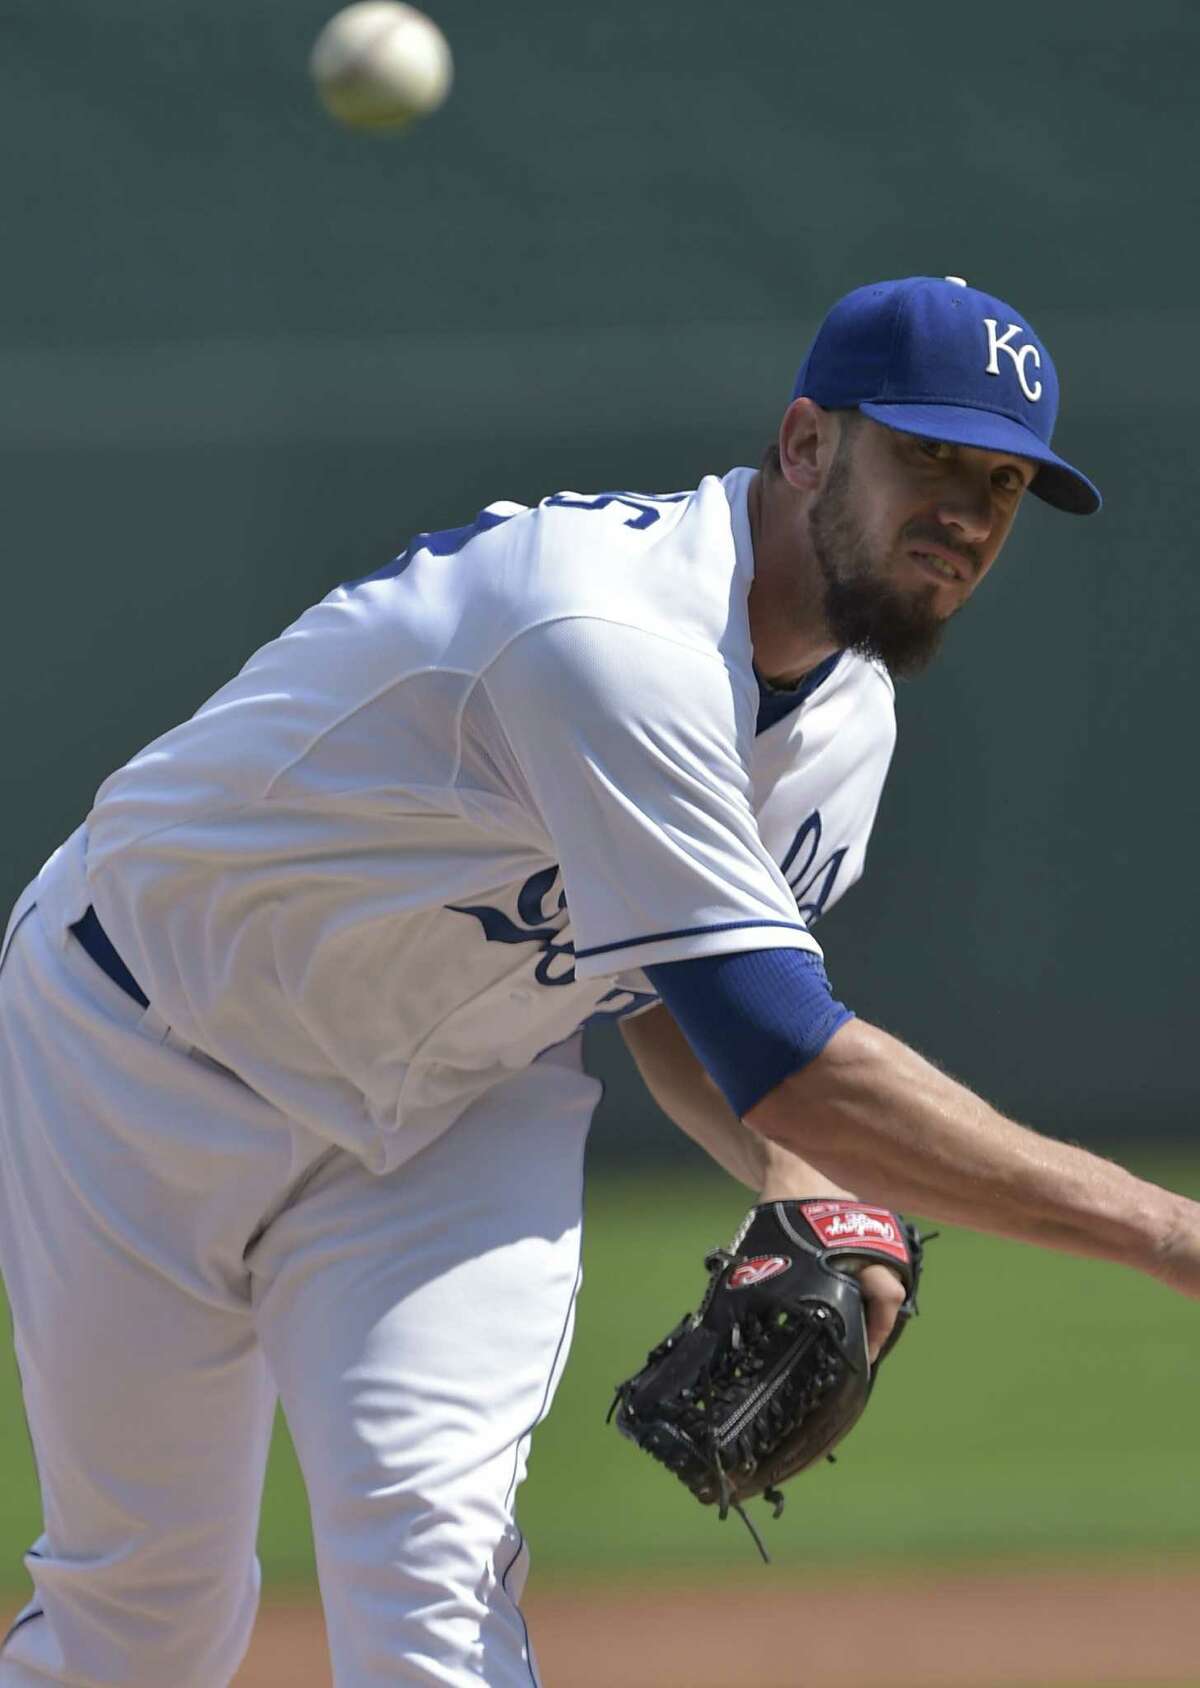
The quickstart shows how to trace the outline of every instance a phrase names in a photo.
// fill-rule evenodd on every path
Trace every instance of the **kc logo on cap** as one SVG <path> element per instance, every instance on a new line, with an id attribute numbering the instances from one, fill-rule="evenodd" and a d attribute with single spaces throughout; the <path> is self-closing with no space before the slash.
<path id="1" fill-rule="evenodd" d="M 1041 366 L 1041 353 L 1031 340 L 1017 348 L 1013 344 L 1013 339 L 1026 331 L 1020 323 L 1009 324 L 1003 336 L 998 334 L 998 321 L 994 318 L 984 318 L 984 325 L 987 331 L 989 355 L 985 373 L 992 376 L 999 376 L 999 354 L 1002 350 L 1011 358 L 1022 390 L 1031 402 L 1036 402 L 1042 397 L 1043 387 L 1041 380 L 1036 380 L 1031 384 L 1027 379 L 1025 369 L 1027 360 L 1038 370 Z"/>

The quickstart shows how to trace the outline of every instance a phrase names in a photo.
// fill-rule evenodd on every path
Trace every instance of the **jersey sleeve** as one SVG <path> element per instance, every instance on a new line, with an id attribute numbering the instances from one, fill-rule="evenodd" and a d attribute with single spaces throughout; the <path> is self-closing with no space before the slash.
<path id="1" fill-rule="evenodd" d="M 650 967 L 651 980 L 692 1049 L 740 1118 L 789 1076 L 814 1061 L 838 1029 L 854 1016 L 833 997 L 821 958 L 806 952 L 774 949 L 698 958 Z"/>
<path id="2" fill-rule="evenodd" d="M 561 868 L 580 978 L 607 976 L 661 962 L 754 949 L 791 947 L 821 953 L 799 915 L 794 895 L 762 843 L 751 803 L 747 763 L 754 730 L 755 698 L 719 656 L 644 629 L 581 615 L 539 625 L 514 639 L 479 679 L 506 747 L 514 794 L 536 817 Z"/>

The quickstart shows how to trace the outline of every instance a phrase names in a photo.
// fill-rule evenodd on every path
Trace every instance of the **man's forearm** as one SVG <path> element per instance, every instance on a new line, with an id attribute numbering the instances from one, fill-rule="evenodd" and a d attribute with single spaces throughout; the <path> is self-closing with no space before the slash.
<path id="1" fill-rule="evenodd" d="M 1195 1230 L 1196 1206 L 1084 1150 L 1043 1137 L 1011 1121 L 888 1034 L 853 1020 L 838 1031 L 817 1059 L 782 1083 L 745 1116 L 748 1125 L 792 1151 L 813 1160 L 831 1176 L 855 1187 L 859 1197 L 1032 1243 L 1117 1261 L 1157 1274 L 1179 1231 Z"/>
<path id="2" fill-rule="evenodd" d="M 752 1130 L 738 1118 L 700 1063 L 667 1010 L 660 1007 L 626 1022 L 622 1029 L 642 1078 L 660 1109 L 730 1174 L 754 1191 L 760 1201 L 793 1196 L 834 1196 L 848 1193 L 844 1188 L 783 1145 Z"/>

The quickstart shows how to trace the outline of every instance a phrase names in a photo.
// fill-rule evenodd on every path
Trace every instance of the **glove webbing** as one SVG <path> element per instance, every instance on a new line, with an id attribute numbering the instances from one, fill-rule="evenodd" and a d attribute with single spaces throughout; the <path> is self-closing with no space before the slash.
<path id="1" fill-rule="evenodd" d="M 732 1445 L 748 1469 L 753 1470 L 759 1456 L 751 1437 L 762 1430 L 763 1393 L 741 1394 L 735 1420 L 719 1424 L 717 1417 L 733 1379 L 726 1374 L 738 1367 L 762 1368 L 767 1365 L 768 1334 L 755 1319 L 748 1327 L 750 1342 L 744 1343 L 740 1324 L 733 1329 L 730 1348 L 718 1373 L 709 1372 L 702 1381 L 703 1407 L 684 1410 L 702 1414 L 704 1435 L 691 1435 L 692 1444 L 705 1446 L 718 1491 L 718 1518 L 724 1522 L 732 1508 L 745 1524 L 765 1564 L 771 1559 L 755 1525 L 732 1491 L 721 1450 Z M 801 1314 L 802 1329 L 773 1359 L 773 1364 L 758 1389 L 766 1394 L 766 1411 L 774 1414 L 776 1431 L 785 1428 L 783 1403 L 799 1344 L 825 1343 L 829 1363 L 802 1393 L 787 1405 L 787 1421 L 802 1420 L 838 1378 L 840 1363 L 851 1363 L 838 1332 L 838 1320 L 817 1306 Z M 733 1249 L 716 1249 L 704 1258 L 711 1285 L 696 1321 L 702 1317 L 725 1271 L 749 1258 Z M 775 1519 L 781 1516 L 786 1498 L 778 1487 L 767 1486 L 762 1497 L 772 1506 Z M 737 1418 L 752 1418 L 748 1433 L 730 1438 Z"/>

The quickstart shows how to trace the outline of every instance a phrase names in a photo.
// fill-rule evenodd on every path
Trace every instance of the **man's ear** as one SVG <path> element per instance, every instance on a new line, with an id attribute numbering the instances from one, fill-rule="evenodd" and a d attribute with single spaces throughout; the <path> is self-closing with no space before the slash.
<path id="1" fill-rule="evenodd" d="M 837 448 L 838 424 L 836 416 L 806 397 L 799 397 L 790 404 L 781 421 L 778 438 L 781 474 L 788 483 L 799 491 L 811 493 L 817 490 L 823 481 Z"/>

